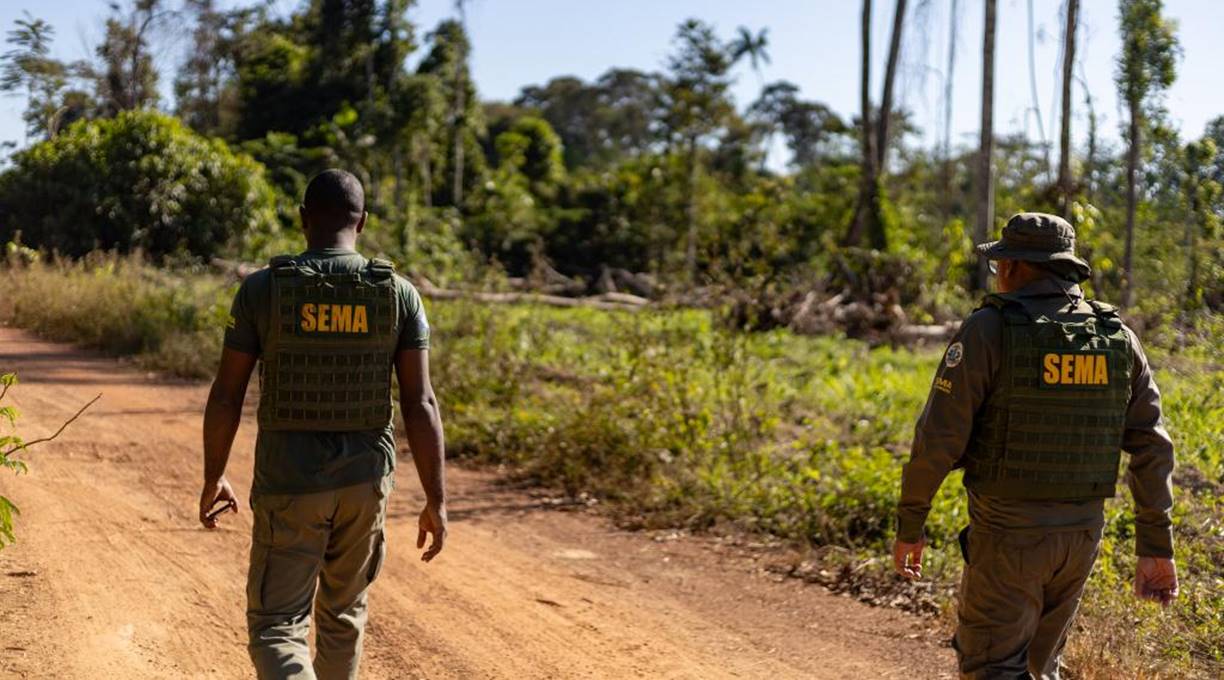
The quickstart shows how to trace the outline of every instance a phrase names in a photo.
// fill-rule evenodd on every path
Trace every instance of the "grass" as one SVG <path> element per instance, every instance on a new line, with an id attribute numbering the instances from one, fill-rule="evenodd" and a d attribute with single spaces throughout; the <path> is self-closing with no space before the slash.
<path id="1" fill-rule="evenodd" d="M 428 305 L 435 336 L 433 372 L 443 405 L 452 455 L 507 466 L 516 476 L 574 494 L 587 493 L 602 497 L 623 522 L 636 526 L 681 526 L 695 529 L 728 528 L 771 534 L 799 545 L 839 547 L 831 554 L 877 591 L 891 589 L 913 603 L 921 594 L 890 577 L 883 555 L 892 537 L 900 468 L 941 351 L 875 348 L 841 338 L 795 336 L 783 331 L 749 334 L 724 331 L 706 312 L 678 310 L 626 313 L 434 301 Z M 1217 345 L 1209 344 L 1152 352 L 1179 455 L 1176 528 L 1183 597 L 1168 612 L 1133 600 L 1133 514 L 1126 492 L 1109 504 L 1103 549 L 1067 654 L 1077 677 L 1163 676 L 1219 677 L 1224 671 L 1224 391 L 1224 365 Z M 135 354 L 144 365 L 188 376 L 207 376 L 212 368 L 233 283 L 197 270 L 166 273 L 128 259 L 98 256 L 84 262 L 12 266 L 0 275 L 6 293 L 0 316 L 56 339 L 78 341 L 118 354 Z M 933 584 L 926 589 L 949 611 L 948 596 L 960 568 L 954 534 L 968 521 L 962 492 L 955 474 L 938 496 L 928 528 L 933 544 L 928 566 Z"/>

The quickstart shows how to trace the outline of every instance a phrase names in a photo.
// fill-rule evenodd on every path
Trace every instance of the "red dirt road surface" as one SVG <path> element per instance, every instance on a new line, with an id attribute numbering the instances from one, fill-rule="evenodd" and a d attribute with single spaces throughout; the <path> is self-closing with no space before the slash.
<path id="1" fill-rule="evenodd" d="M 792 579 L 773 578 L 760 568 L 759 557 L 711 539 L 655 536 L 618 530 L 598 514 L 548 509 L 538 496 L 498 486 L 493 474 L 451 468 L 451 533 L 444 553 L 430 565 L 421 564 L 413 544 L 421 498 L 411 462 L 402 459 L 388 520 L 389 557 L 372 592 L 363 678 L 950 678 L 954 660 L 928 622 L 896 611 L 872 608 Z M 29 475 L 0 474 L 0 492 L 21 506 L 16 544 L 0 551 L 0 678 L 156 679 L 253 677 L 245 646 L 245 581 L 251 516 L 245 504 L 252 466 L 254 393 L 228 472 L 244 503 L 238 516 L 227 515 L 222 530 L 204 531 L 195 518 L 201 471 L 200 429 L 207 384 L 166 380 L 87 351 L 38 340 L 22 331 L 0 327 L 0 372 L 16 371 L 22 383 L 9 394 L 21 411 L 20 432 L 28 439 L 47 435 L 99 391 L 103 398 L 57 440 L 28 452 Z"/>

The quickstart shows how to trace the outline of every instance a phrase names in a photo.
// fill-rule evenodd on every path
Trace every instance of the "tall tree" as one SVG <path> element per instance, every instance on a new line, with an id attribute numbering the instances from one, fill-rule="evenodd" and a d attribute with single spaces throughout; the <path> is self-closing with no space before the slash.
<path id="1" fill-rule="evenodd" d="M 901 50 L 907 4 L 907 0 L 896 0 L 893 23 L 887 60 L 874 150 L 876 155 L 876 165 L 880 173 L 884 172 L 887 153 L 893 101 L 897 68 Z M 882 247 L 881 243 L 876 247 Z"/>
<path id="2" fill-rule="evenodd" d="M 699 231 L 697 187 L 700 177 L 702 143 L 715 132 L 724 129 L 736 113 L 729 95 L 732 68 L 739 59 L 753 52 L 740 49 L 736 42 L 724 43 L 718 39 L 712 26 L 695 19 L 689 19 L 681 24 L 674 40 L 676 49 L 669 57 L 661 94 L 662 123 L 669 147 L 682 149 L 686 173 L 685 198 L 686 229 L 685 264 L 690 281 L 696 280 Z"/>
<path id="3" fill-rule="evenodd" d="M 111 4 L 112 16 L 106 20 L 104 40 L 96 50 L 102 64 L 97 75 L 97 94 L 103 114 L 112 115 L 125 111 L 155 106 L 158 100 L 158 73 L 152 57 L 151 43 L 153 31 L 174 12 L 166 8 L 163 0 L 132 0 L 129 6 L 121 6 L 117 1 Z"/>
<path id="4" fill-rule="evenodd" d="M 1072 108 L 1071 101 L 1078 21 L 1079 0 L 1067 0 L 1067 10 L 1065 22 L 1062 70 L 1060 152 L 1057 184 L 1059 195 L 1060 211 L 1065 218 L 1070 216 L 1072 189 L 1071 166 L 1071 116 Z"/>
<path id="5" fill-rule="evenodd" d="M 878 172 L 873 145 L 872 108 L 870 94 L 871 34 L 872 0 L 863 0 L 860 24 L 861 56 L 860 77 L 860 130 L 861 174 L 859 196 L 850 228 L 844 240 L 845 245 L 857 246 L 865 233 L 882 232 Z"/>
<path id="6" fill-rule="evenodd" d="M 23 115 L 29 137 L 54 136 L 61 106 L 62 92 L 66 85 L 68 70 L 64 63 L 49 57 L 55 28 L 43 20 L 34 18 L 27 12 L 24 17 L 16 20 L 14 29 L 9 32 L 6 41 L 12 48 L 0 58 L 0 92 L 16 93 L 24 90 L 26 97 L 26 109 Z"/>
<path id="7" fill-rule="evenodd" d="M 983 45 L 983 69 L 980 141 L 977 160 L 976 185 L 977 201 L 977 217 L 975 225 L 975 241 L 979 243 L 987 241 L 993 231 L 994 209 L 993 159 L 994 136 L 993 129 L 994 74 L 997 0 L 986 0 Z M 979 257 L 976 273 L 971 282 L 971 289 L 983 290 L 987 287 L 988 271 L 987 262 Z"/>
<path id="8" fill-rule="evenodd" d="M 1051 169 L 1049 157 L 1049 146 L 1046 134 L 1043 115 L 1041 109 L 1038 93 L 1036 71 L 1035 48 L 1036 35 L 1034 21 L 1033 0 L 1027 0 L 1027 47 L 1030 87 L 1031 105 L 1030 109 L 1036 120 L 1039 137 L 1045 165 L 1045 170 L 1047 177 Z"/>
<path id="9" fill-rule="evenodd" d="M 459 50 L 458 59 L 463 68 L 456 68 L 453 73 L 452 94 L 454 98 L 454 105 L 452 110 L 455 141 L 453 147 L 454 158 L 453 167 L 453 186 L 452 190 L 455 206 L 462 206 L 464 167 L 464 150 L 463 135 L 466 127 L 465 104 L 466 85 L 463 79 L 470 78 L 466 66 L 470 52 L 470 43 L 466 38 L 466 0 L 454 0 L 459 26 L 465 39 L 457 42 L 456 48 Z"/>
<path id="10" fill-rule="evenodd" d="M 883 250 L 887 248 L 887 235 L 883 223 L 881 178 L 884 172 L 888 146 L 890 123 L 893 116 L 892 106 L 896 74 L 901 48 L 907 0 L 896 0 L 889 50 L 886 63 L 881 104 L 873 127 L 872 123 L 870 93 L 870 56 L 871 0 L 864 0 L 861 18 L 862 58 L 861 89 L 863 165 L 860 196 L 852 225 L 844 241 L 848 245 L 858 245 L 865 234 L 873 248 Z"/>
<path id="11" fill-rule="evenodd" d="M 1133 264 L 1136 212 L 1138 200 L 1137 176 L 1143 139 L 1144 119 L 1151 113 L 1150 108 L 1160 108 L 1155 98 L 1176 79 L 1175 62 L 1180 50 L 1173 26 L 1162 14 L 1163 0 L 1119 0 L 1119 15 L 1122 49 L 1118 57 L 1115 78 L 1121 97 L 1127 106 L 1129 117 L 1126 138 L 1128 145 L 1126 175 L 1127 188 L 1126 227 L 1126 241 L 1123 265 L 1123 306 L 1130 307 L 1134 301 L 1134 277 Z"/>
<path id="12" fill-rule="evenodd" d="M 1220 199 L 1224 194 L 1224 188 L 1216 176 L 1219 170 L 1216 164 L 1219 153 L 1214 140 L 1206 134 L 1201 140 L 1187 144 L 1182 158 L 1185 177 L 1184 191 L 1190 218 L 1186 220 L 1184 243 L 1187 255 L 1187 283 L 1183 298 L 1183 308 L 1189 311 L 1201 307 L 1203 303 L 1203 292 L 1200 282 L 1201 243 L 1205 235 L 1210 242 L 1224 217 L 1218 213 Z"/>

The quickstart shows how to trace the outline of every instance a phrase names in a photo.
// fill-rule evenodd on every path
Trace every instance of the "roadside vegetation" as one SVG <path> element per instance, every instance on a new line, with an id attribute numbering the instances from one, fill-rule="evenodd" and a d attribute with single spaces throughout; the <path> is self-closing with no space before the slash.
<path id="1" fill-rule="evenodd" d="M 427 303 L 434 331 L 434 369 L 453 457 L 504 466 L 519 479 L 599 500 L 622 525 L 768 534 L 812 552 L 794 571 L 832 587 L 919 611 L 948 615 L 960 561 L 954 535 L 968 521 L 957 474 L 938 496 L 928 529 L 932 542 L 927 584 L 912 588 L 891 576 L 885 553 L 892 536 L 900 469 L 942 347 L 892 348 L 834 336 L 806 337 L 782 329 L 747 334 L 726 328 L 714 312 L 681 309 L 616 312 L 436 300 Z M 1177 543 L 1183 596 L 1168 613 L 1135 601 L 1129 589 L 1133 570 L 1133 516 L 1127 492 L 1109 505 L 1107 535 L 1070 653 L 1082 677 L 1110 677 L 1122 672 L 1217 677 L 1224 669 L 1224 584 L 1219 567 L 1224 559 L 1224 365 L 1217 345 L 1197 344 L 1188 349 L 1151 348 L 1179 456 L 1177 479 Z M 126 256 L 94 255 L 79 261 L 41 262 L 11 257 L 0 278 L 6 292 L 0 316 L 54 339 L 79 342 L 182 376 L 208 377 L 217 357 L 225 310 L 237 283 L 203 269 L 168 272 Z"/>
<path id="2" fill-rule="evenodd" d="M 893 93 L 897 72 L 936 73 L 925 41 L 933 11 L 955 28 L 971 3 L 896 1 L 885 73 L 858 72 L 861 110 L 839 112 L 793 83 L 767 79 L 769 41 L 766 29 L 718 27 L 694 17 L 678 25 L 657 69 L 610 68 L 589 81 L 561 73 L 502 102 L 481 98 L 472 74 L 464 1 L 434 27 L 416 26 L 410 0 L 302 0 L 297 3 L 115 0 L 87 60 L 58 60 L 54 26 L 29 14 L 13 23 L 0 58 L 0 93 L 23 96 L 28 145 L 6 154 L 0 181 L 0 320 L 188 379 L 211 375 L 237 277 L 274 254 L 301 250 L 296 211 L 308 178 L 327 167 L 343 167 L 361 178 L 369 214 L 361 250 L 394 260 L 422 288 L 630 297 L 637 313 L 431 300 L 436 375 L 453 455 L 504 467 L 521 480 L 599 501 L 624 525 L 765 534 L 801 548 L 785 572 L 867 600 L 948 617 L 960 558 L 953 537 L 968 519 L 956 475 L 936 501 L 925 584 L 906 584 L 891 575 L 887 558 L 902 463 L 942 347 L 894 345 L 900 337 L 932 337 L 971 308 L 989 281 L 971 246 L 994 237 L 1011 213 L 1038 210 L 1064 215 L 1078 231 L 1078 250 L 1094 265 L 1088 293 L 1123 306 L 1151 350 L 1179 453 L 1177 531 L 1184 596 L 1168 613 L 1135 602 L 1131 594 L 1133 519 L 1126 493 L 1111 505 L 1103 552 L 1070 650 L 1077 677 L 1224 675 L 1224 114 L 1185 130 L 1163 105 L 1185 55 L 1161 0 L 1120 0 L 1107 28 L 1119 36 L 1113 83 L 1092 82 L 1070 57 L 1063 64 L 1057 175 L 1047 139 L 993 129 L 993 95 L 982 97 L 980 146 L 952 143 L 953 61 L 939 99 L 947 119 L 931 129 Z M 1111 85 L 1125 102 L 1125 133 L 1111 139 L 1093 96 Z M 1075 54 L 1077 0 L 1041 20 L 1061 25 L 1061 54 Z M 871 3 L 863 3 L 863 54 L 871 55 Z M 744 76 L 762 85 L 754 100 L 735 101 Z M 986 31 L 993 30 L 996 0 L 986 0 Z M 947 54 L 967 53 L 951 30 Z"/>

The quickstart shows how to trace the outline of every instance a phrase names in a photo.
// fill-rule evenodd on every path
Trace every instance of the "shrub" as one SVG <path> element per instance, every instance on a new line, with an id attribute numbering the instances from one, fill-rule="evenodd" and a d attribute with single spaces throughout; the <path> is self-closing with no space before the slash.
<path id="1" fill-rule="evenodd" d="M 18 231 L 26 244 L 78 257 L 96 248 L 126 252 L 138 249 L 157 257 L 180 252 L 206 258 L 217 253 L 234 238 L 276 230 L 275 194 L 264 178 L 263 167 L 245 155 L 233 153 L 222 140 L 202 138 L 182 125 L 177 119 L 153 112 L 131 111 L 111 119 L 80 121 L 58 136 L 14 155 L 12 167 L 0 176 L 0 242 L 10 239 Z"/>

